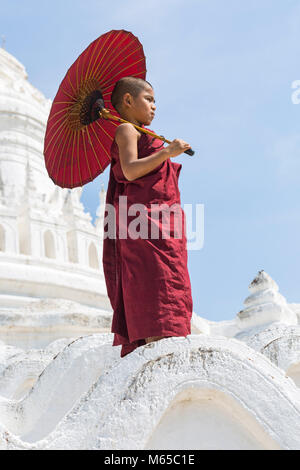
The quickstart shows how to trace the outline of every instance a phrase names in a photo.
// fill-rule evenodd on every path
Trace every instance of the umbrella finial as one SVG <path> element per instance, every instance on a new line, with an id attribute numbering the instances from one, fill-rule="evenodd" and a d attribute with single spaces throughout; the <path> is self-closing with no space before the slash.
<path id="1" fill-rule="evenodd" d="M 3 34 L 1 37 L 2 42 L 1 40 L 1 48 L 5 49 L 6 42 L 6 38 Z"/>

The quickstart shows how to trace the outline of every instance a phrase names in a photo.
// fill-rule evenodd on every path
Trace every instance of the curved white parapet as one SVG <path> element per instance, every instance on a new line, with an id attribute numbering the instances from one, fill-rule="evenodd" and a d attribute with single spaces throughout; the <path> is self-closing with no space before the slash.
<path id="1" fill-rule="evenodd" d="M 0 343 L 0 396 L 6 398 L 17 400 L 22 399 L 33 386 L 41 373 L 55 356 L 68 344 L 72 341 L 69 337 L 52 342 L 46 349 L 23 351 Z"/>
<path id="2" fill-rule="evenodd" d="M 22 400 L 16 401 L 0 398 L 0 423 L 5 426 L 7 430 L 29 442 L 39 439 L 50 432 L 64 415 L 69 411 L 78 398 L 91 387 L 94 382 L 109 365 L 120 356 L 120 348 L 111 348 L 111 335 L 104 334 L 102 335 L 93 335 L 80 338 L 67 345 L 61 352 L 57 354 L 42 372 L 32 389 Z"/>
<path id="3" fill-rule="evenodd" d="M 98 371 L 99 377 L 77 401 L 69 397 L 74 405 L 68 412 L 65 407 L 63 414 L 58 398 L 58 389 L 63 391 L 60 395 L 70 394 L 66 383 L 78 383 L 76 356 L 80 356 L 80 367 L 84 374 L 84 358 L 88 356 L 89 344 L 97 342 L 96 335 L 82 339 L 82 344 L 77 351 L 69 348 L 59 355 L 57 368 L 54 360 L 47 368 L 29 397 L 13 409 L 11 403 L 1 404 L 0 423 L 11 433 L 6 436 L 7 448 L 58 449 L 110 449 L 177 448 L 179 440 L 186 434 L 185 449 L 223 448 L 242 449 L 300 449 L 300 393 L 291 379 L 262 355 L 237 340 L 203 335 L 192 335 L 185 338 L 169 338 L 143 346 L 121 359 L 112 356 L 113 347 L 108 343 L 98 350 L 99 362 L 106 363 L 105 356 L 110 358 L 110 367 Z M 46 435 L 47 421 L 55 415 L 61 419 L 51 433 Z M 44 387 L 54 392 L 45 401 Z M 21 431 L 31 433 L 30 439 L 23 434 L 22 440 L 16 437 L 21 435 Z M 169 440 L 167 431 L 173 429 L 173 438 Z M 72 365 L 69 369 L 66 364 L 70 361 Z M 53 388 L 53 384 L 57 379 L 57 385 Z M 217 439 L 212 442 L 213 434 Z M 44 439 L 38 440 L 44 434 Z"/>
<path id="4" fill-rule="evenodd" d="M 285 336 L 300 336 L 300 325 L 289 325 L 278 323 L 274 323 L 265 327 L 253 333 L 253 334 L 248 336 L 245 340 L 248 346 L 257 351 L 262 352 L 269 344 L 278 339 Z"/>
<path id="5" fill-rule="evenodd" d="M 9 365 L 11 360 L 20 354 L 24 354 L 23 350 L 10 345 L 5 344 L 3 341 L 0 341 L 0 373 Z"/>
<path id="6" fill-rule="evenodd" d="M 299 386 L 299 379 L 298 372 L 300 369 L 300 335 L 290 335 L 288 336 L 281 337 L 273 341 L 265 347 L 262 353 L 267 357 L 275 364 L 286 372 L 294 381 Z"/>
<path id="7" fill-rule="evenodd" d="M 259 424 L 272 441 L 281 448 L 294 448 L 299 446 L 300 416 L 299 392 L 291 380 L 265 358 L 239 342 L 222 337 L 214 338 L 200 335 L 183 338 L 171 338 L 139 348 L 121 361 L 104 377 L 100 379 L 94 389 L 89 391 L 65 418 L 48 438 L 49 443 L 45 448 L 78 448 L 119 449 L 135 449 L 144 448 L 167 409 L 179 393 L 195 388 L 215 390 L 229 395 Z M 82 425 L 89 417 L 94 419 L 89 420 L 89 435 L 83 431 Z M 74 420 L 82 424 L 74 427 Z M 290 418 L 286 424 L 287 414 Z"/>
<path id="8" fill-rule="evenodd" d="M 260 331 L 254 334 L 247 339 L 247 344 L 252 348 L 269 358 L 275 365 L 284 370 L 287 375 L 292 378 L 297 386 L 300 386 L 300 326 L 285 325 L 279 323 L 275 323 Z"/>

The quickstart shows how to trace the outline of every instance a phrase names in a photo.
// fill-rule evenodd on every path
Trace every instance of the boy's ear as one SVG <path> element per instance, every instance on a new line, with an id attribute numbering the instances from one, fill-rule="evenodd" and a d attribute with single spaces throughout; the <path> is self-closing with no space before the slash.
<path id="1" fill-rule="evenodd" d="M 132 97 L 130 93 L 128 92 L 124 94 L 123 97 L 123 103 L 127 105 L 128 107 L 128 105 L 131 106 L 132 102 Z"/>

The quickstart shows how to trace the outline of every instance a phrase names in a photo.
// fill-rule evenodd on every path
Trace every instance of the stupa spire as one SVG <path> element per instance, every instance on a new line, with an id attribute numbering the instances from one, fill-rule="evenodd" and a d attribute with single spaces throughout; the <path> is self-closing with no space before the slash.
<path id="1" fill-rule="evenodd" d="M 251 294 L 244 301 L 245 308 L 238 313 L 237 317 L 242 326 L 246 328 L 268 323 L 277 322 L 288 324 L 297 324 L 297 315 L 290 309 L 284 296 L 279 293 L 279 288 L 276 282 L 263 270 L 261 270 L 248 287 Z"/>

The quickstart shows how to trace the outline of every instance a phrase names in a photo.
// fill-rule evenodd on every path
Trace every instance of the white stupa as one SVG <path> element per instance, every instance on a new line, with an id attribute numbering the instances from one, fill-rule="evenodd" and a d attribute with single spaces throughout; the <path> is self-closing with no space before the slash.
<path id="1" fill-rule="evenodd" d="M 80 199 L 83 188 L 65 189 L 56 186 L 49 177 L 45 167 L 43 153 L 44 137 L 47 120 L 51 105 L 51 101 L 29 83 L 24 66 L 5 50 L 0 47 L 0 277 L 1 281 L 0 294 L 0 309 L 8 308 L 11 315 L 14 308 L 25 308 L 43 313 L 56 310 L 60 317 L 65 304 L 66 311 L 74 310 L 83 314 L 87 307 L 103 311 L 103 327 L 107 325 L 111 307 L 107 296 L 101 261 L 103 218 L 105 192 L 102 187 L 99 196 L 100 201 L 94 226 L 91 215 L 85 211 Z"/>
<path id="2" fill-rule="evenodd" d="M 24 67 L 4 50 L 0 48 L 0 449 L 73 450 L 108 450 L 113 463 L 113 450 L 148 449 L 232 450 L 263 449 L 300 450 L 300 304 L 290 303 L 280 294 L 278 284 L 263 270 L 259 271 L 249 286 L 250 295 L 246 298 L 243 309 L 228 321 L 214 322 L 193 314 L 191 336 L 168 338 L 139 347 L 124 358 L 120 358 L 120 347 L 112 347 L 110 304 L 107 297 L 101 262 L 102 235 L 105 192 L 102 187 L 95 227 L 80 201 L 81 188 L 70 190 L 56 187 L 48 176 L 43 159 L 43 141 L 46 123 L 51 103 L 28 82 Z"/>

